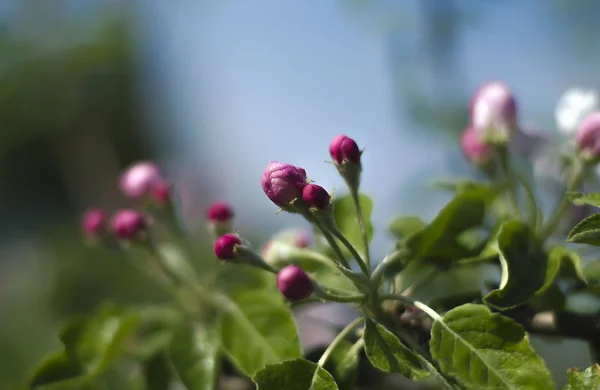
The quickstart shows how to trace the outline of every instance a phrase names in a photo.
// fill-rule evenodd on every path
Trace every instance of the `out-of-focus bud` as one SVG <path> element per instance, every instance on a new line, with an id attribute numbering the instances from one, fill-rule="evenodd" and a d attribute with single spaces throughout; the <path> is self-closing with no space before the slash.
<path id="1" fill-rule="evenodd" d="M 162 174 L 157 165 L 149 161 L 141 161 L 133 164 L 124 171 L 120 179 L 120 187 L 123 194 L 129 198 L 138 199 L 150 194 L 154 189 L 155 187 L 159 186 L 164 182 Z"/>
<path id="2" fill-rule="evenodd" d="M 279 271 L 277 275 L 277 287 L 284 297 L 291 301 L 297 301 L 308 297 L 314 292 L 314 287 L 310 278 L 303 269 L 295 265 L 289 265 Z"/>
<path id="3" fill-rule="evenodd" d="M 90 209 L 85 212 L 82 217 L 82 230 L 86 238 L 92 240 L 101 239 L 106 233 L 106 229 L 107 217 L 105 213 L 100 209 L 94 208 L 96 209 Z"/>
<path id="4" fill-rule="evenodd" d="M 304 187 L 302 194 L 302 198 L 305 204 L 311 208 L 315 208 L 319 210 L 327 210 L 329 207 L 331 198 L 328 192 L 322 187 L 318 185 L 314 184 L 309 184 Z"/>
<path id="5" fill-rule="evenodd" d="M 340 134 L 333 138 L 329 146 L 329 152 L 331 157 L 335 163 L 340 164 L 344 162 L 349 162 L 355 164 L 360 164 L 361 160 L 361 152 L 358 147 L 356 143 L 353 139 L 346 136 L 347 135 Z"/>
<path id="6" fill-rule="evenodd" d="M 486 143 L 480 139 L 480 135 L 470 126 L 463 131 L 460 142 L 462 151 L 467 160 L 474 165 L 481 166 L 490 162 L 495 156 L 495 150 L 494 146 Z"/>
<path id="7" fill-rule="evenodd" d="M 509 141 L 511 134 L 517 127 L 517 107 L 515 99 L 511 91 L 505 83 L 498 81 L 491 81 L 480 86 L 473 96 L 469 105 L 470 121 L 473 128 L 479 134 L 481 139 L 488 143 L 503 145 Z"/>
<path id="8" fill-rule="evenodd" d="M 234 214 L 233 210 L 230 205 L 226 202 L 214 202 L 207 210 L 206 217 L 209 229 L 215 236 L 220 236 L 230 232 L 232 225 Z"/>
<path id="9" fill-rule="evenodd" d="M 597 91 L 576 87 L 567 90 L 562 94 L 557 103 L 555 110 L 555 118 L 558 131 L 566 136 L 574 136 L 581 122 L 592 112 L 600 110 L 600 97 Z"/>
<path id="10" fill-rule="evenodd" d="M 580 123 L 575 136 L 575 144 L 582 157 L 586 160 L 597 160 L 600 156 L 600 111 L 597 111 L 590 114 Z"/>
<path id="11" fill-rule="evenodd" d="M 113 232 L 119 239 L 128 240 L 136 240 L 141 239 L 146 231 L 148 226 L 146 218 L 140 213 L 137 211 L 129 209 L 123 209 L 116 212 L 111 221 L 111 227 Z"/>
<path id="12" fill-rule="evenodd" d="M 238 235 L 230 233 L 228 233 L 221 236 L 215 240 L 214 245 L 214 250 L 215 254 L 219 259 L 224 260 L 234 260 L 236 256 L 235 250 L 238 246 L 242 245 L 242 241 Z"/>
<path id="13" fill-rule="evenodd" d="M 172 187 L 169 183 L 165 182 L 160 182 L 151 188 L 150 191 L 149 196 L 152 202 L 158 206 L 165 206 L 171 204 L 172 198 Z"/>
<path id="14" fill-rule="evenodd" d="M 269 199 L 279 206 L 284 207 L 288 206 L 297 198 L 301 197 L 303 188 L 306 185 L 307 179 L 305 170 L 290 164 L 282 163 L 275 161 L 270 161 L 262 174 L 261 183 L 263 190 Z"/>

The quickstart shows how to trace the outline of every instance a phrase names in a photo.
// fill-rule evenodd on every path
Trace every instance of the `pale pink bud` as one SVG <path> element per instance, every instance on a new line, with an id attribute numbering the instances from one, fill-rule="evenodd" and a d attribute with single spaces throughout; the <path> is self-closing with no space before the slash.
<path id="1" fill-rule="evenodd" d="M 511 91 L 507 85 L 499 81 L 493 81 L 480 86 L 472 98 L 469 106 L 469 110 L 471 125 L 475 130 L 485 138 L 500 142 L 505 142 L 509 139 L 510 135 L 517 127 L 517 107 L 515 99 Z"/>
<path id="2" fill-rule="evenodd" d="M 305 170 L 290 164 L 282 163 L 275 161 L 269 162 L 262 175 L 261 182 L 263 190 L 270 200 L 280 206 L 287 206 L 294 200 L 302 196 L 302 190 L 306 184 L 307 179 Z"/>
<path id="3" fill-rule="evenodd" d="M 577 147 L 584 155 L 587 158 L 595 159 L 600 157 L 600 111 L 597 111 L 590 114 L 580 123 L 575 136 L 575 143 Z"/>
<path id="4" fill-rule="evenodd" d="M 140 162 L 137 162 L 126 169 L 121 176 L 120 181 L 120 186 L 121 190 L 127 197 L 135 199 L 148 195 L 154 188 L 160 185 L 164 182 L 161 172 L 157 165 L 149 161 L 144 161 Z"/>
<path id="5" fill-rule="evenodd" d="M 303 269 L 295 265 L 288 265 L 279 271 L 277 275 L 277 282 L 276 280 L 277 287 L 284 297 L 291 301 L 297 301 L 308 297 L 314 292 L 314 287 L 312 282 L 309 277 Z"/>
<path id="6" fill-rule="evenodd" d="M 472 127 L 468 127 L 462 133 L 460 142 L 462 151 L 467 160 L 472 163 L 478 165 L 484 164 L 490 161 L 494 157 L 495 151 L 494 147 L 481 140 L 479 135 Z"/>

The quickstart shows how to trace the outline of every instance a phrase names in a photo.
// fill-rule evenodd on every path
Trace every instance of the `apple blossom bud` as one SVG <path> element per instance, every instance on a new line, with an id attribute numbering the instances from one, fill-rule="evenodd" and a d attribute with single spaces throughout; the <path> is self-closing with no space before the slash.
<path id="1" fill-rule="evenodd" d="M 270 200 L 279 206 L 283 207 L 287 206 L 293 201 L 302 196 L 302 190 L 306 184 L 307 179 L 305 170 L 290 164 L 282 163 L 275 161 L 269 162 L 262 175 L 261 182 L 263 190 Z"/>
<path id="2" fill-rule="evenodd" d="M 557 103 L 555 110 L 555 118 L 558 131 L 566 136 L 574 136 L 581 122 L 591 113 L 600 109 L 600 97 L 597 91 L 593 90 L 575 87 L 567 90 L 562 94 Z"/>
<path id="3" fill-rule="evenodd" d="M 302 196 L 303 200 L 307 206 L 321 210 L 325 210 L 329 208 L 331 198 L 328 192 L 322 187 L 318 185 L 314 184 L 307 184 L 302 191 Z"/>
<path id="4" fill-rule="evenodd" d="M 312 242 L 311 236 L 308 232 L 302 231 L 297 234 L 295 238 L 294 243 L 298 248 L 307 248 L 311 246 Z"/>
<path id="5" fill-rule="evenodd" d="M 124 171 L 120 179 L 120 187 L 122 192 L 128 197 L 133 199 L 137 199 L 147 195 L 157 186 L 163 183 L 163 177 L 157 165 L 149 161 L 144 161 L 133 164 Z"/>
<path id="6" fill-rule="evenodd" d="M 314 287 L 312 281 L 303 269 L 295 265 L 289 265 L 280 270 L 277 275 L 277 282 L 276 280 L 277 287 L 284 297 L 291 301 L 297 301 L 308 297 L 314 292 Z"/>
<path id="7" fill-rule="evenodd" d="M 344 161 L 356 164 L 360 164 L 361 160 L 361 152 L 358 147 L 356 143 L 353 139 L 346 136 L 347 135 L 340 134 L 333 138 L 329 146 L 329 151 L 331 158 L 338 164 L 342 164 Z"/>
<path id="8" fill-rule="evenodd" d="M 165 182 L 160 182 L 150 189 L 149 195 L 152 202 L 159 206 L 164 206 L 170 204 L 172 199 L 172 186 Z"/>
<path id="9" fill-rule="evenodd" d="M 460 142 L 462 151 L 468 161 L 476 165 L 484 165 L 494 158 L 495 152 L 493 145 L 488 144 L 480 139 L 478 134 L 472 127 L 468 127 L 462 133 Z"/>
<path id="10" fill-rule="evenodd" d="M 97 209 L 89 209 L 83 214 L 82 219 L 82 229 L 85 236 L 89 239 L 98 239 L 102 237 L 106 232 L 106 225 L 107 219 L 106 215 L 103 210 Z"/>
<path id="11" fill-rule="evenodd" d="M 222 223 L 229 222 L 233 219 L 234 215 L 233 211 L 229 204 L 225 202 L 215 202 L 208 208 L 207 213 L 207 219 L 214 223 Z"/>
<path id="12" fill-rule="evenodd" d="M 517 128 L 517 107 L 515 99 L 511 91 L 507 85 L 499 81 L 493 81 L 482 85 L 475 93 L 471 100 L 469 107 L 470 120 L 471 125 L 482 138 L 488 142 L 499 144 L 505 144 L 510 138 L 511 133 Z"/>
<path id="13" fill-rule="evenodd" d="M 131 240 L 140 238 L 141 235 L 147 231 L 147 222 L 144 216 L 137 211 L 129 209 L 123 209 L 116 212 L 111 221 L 112 230 L 117 237 L 121 239 Z"/>
<path id="14" fill-rule="evenodd" d="M 214 251 L 217 257 L 222 260 L 233 260 L 236 256 L 235 251 L 236 247 L 242 245 L 242 241 L 238 235 L 230 233 L 228 233 L 221 236 L 215 240 L 214 245 Z"/>
<path id="15" fill-rule="evenodd" d="M 580 123 L 575 136 L 575 144 L 585 159 L 598 159 L 600 156 L 600 111 L 597 111 L 590 114 Z"/>

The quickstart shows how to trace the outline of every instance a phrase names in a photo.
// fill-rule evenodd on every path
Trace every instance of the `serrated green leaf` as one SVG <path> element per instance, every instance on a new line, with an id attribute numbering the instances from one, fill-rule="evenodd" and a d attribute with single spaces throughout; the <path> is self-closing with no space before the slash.
<path id="1" fill-rule="evenodd" d="M 277 363 L 267 365 L 255 374 L 252 379 L 257 385 L 257 390 L 339 390 L 332 376 L 325 370 L 312 362 L 300 358 L 298 359 L 288 360 Z"/>
<path id="2" fill-rule="evenodd" d="M 337 227 L 339 230 L 361 255 L 365 253 L 365 250 L 359 225 L 357 215 L 352 197 L 349 195 L 336 198 L 333 200 L 333 217 Z M 373 204 L 372 200 L 364 194 L 359 194 L 359 201 L 363 216 L 368 240 L 370 242 L 374 233 L 374 228 L 371 219 Z M 347 258 L 351 257 L 349 253 L 343 245 L 340 245 Z"/>
<path id="3" fill-rule="evenodd" d="M 600 213 L 596 213 L 584 219 L 580 222 L 569 232 L 568 237 L 568 241 L 576 243 L 585 244 L 596 246 L 600 246 Z"/>
<path id="4" fill-rule="evenodd" d="M 425 228 L 409 237 L 406 241 L 406 247 L 413 253 L 413 257 L 418 259 L 429 258 L 437 258 L 449 260 L 457 259 L 465 256 L 469 252 L 456 241 L 459 235 L 467 230 L 481 225 L 485 214 L 485 204 L 483 196 L 479 193 L 466 191 L 460 193 L 451 200 Z"/>
<path id="5" fill-rule="evenodd" d="M 583 372 L 577 369 L 572 369 L 568 370 L 568 382 L 562 390 L 583 390 L 600 389 L 600 367 L 597 363 L 583 371 Z"/>
<path id="6" fill-rule="evenodd" d="M 570 192 L 568 194 L 569 198 L 573 204 L 580 206 L 585 205 L 590 205 L 596 207 L 600 207 L 600 193 L 588 193 Z"/>
<path id="7" fill-rule="evenodd" d="M 185 386 L 191 390 L 215 390 L 218 384 L 220 371 L 219 330 L 215 324 L 208 324 L 207 327 L 185 325 L 178 328 L 175 333 L 168 350 L 169 359 L 175 372 Z"/>
<path id="8" fill-rule="evenodd" d="M 402 216 L 394 219 L 391 223 L 389 227 L 389 231 L 398 239 L 403 239 L 413 234 L 422 229 L 427 225 L 425 221 L 418 217 L 414 216 Z"/>
<path id="9" fill-rule="evenodd" d="M 537 292 L 544 287 L 548 267 L 547 257 L 542 248 L 533 235 L 528 226 L 517 220 L 513 220 L 503 224 L 498 235 L 498 245 L 502 270 L 502 277 L 500 288 L 492 291 L 484 298 L 484 303 L 499 309 L 506 309 L 514 307 L 525 302 Z"/>
<path id="10" fill-rule="evenodd" d="M 297 329 L 291 311 L 285 304 L 281 296 L 270 291 L 246 291 L 238 291 L 230 296 L 231 300 L 222 302 L 224 310 L 223 314 L 221 336 L 223 347 L 230 358 L 240 370 L 250 376 L 257 371 L 269 364 L 288 359 L 302 357 L 302 350 L 299 342 Z"/>
<path id="11" fill-rule="evenodd" d="M 482 390 L 519 389 L 554 389 L 552 378 L 543 361 L 530 346 L 527 335 L 522 326 L 510 319 L 499 314 L 493 314 L 484 305 L 466 304 L 450 311 L 442 317 L 435 319 L 431 332 L 430 349 L 432 356 L 439 364 L 442 371 L 458 380 L 466 388 Z"/>
<path id="12" fill-rule="evenodd" d="M 369 319 L 365 321 L 364 337 L 365 349 L 366 354 L 374 367 L 386 372 L 398 373 L 414 380 L 419 380 L 429 376 L 430 374 L 424 367 L 422 362 L 417 355 L 401 343 L 397 337 L 380 324 Z"/>

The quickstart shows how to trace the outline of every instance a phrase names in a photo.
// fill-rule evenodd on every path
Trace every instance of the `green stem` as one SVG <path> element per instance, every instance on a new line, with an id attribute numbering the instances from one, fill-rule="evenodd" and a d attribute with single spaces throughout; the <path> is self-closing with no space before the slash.
<path id="1" fill-rule="evenodd" d="M 318 366 L 322 368 L 325 364 L 327 360 L 341 341 L 342 341 L 357 327 L 361 324 L 364 319 L 363 317 L 359 317 L 353 321 L 340 332 L 331 343 L 325 351 L 321 357 L 318 362 Z"/>
<path id="2" fill-rule="evenodd" d="M 354 294 L 352 295 L 335 295 L 322 288 L 317 286 L 315 293 L 316 295 L 324 300 L 333 302 L 346 303 L 354 302 L 357 303 L 364 302 L 366 296 L 361 294 L 359 295 Z"/>
<path id="3" fill-rule="evenodd" d="M 568 209 L 570 204 L 568 193 L 577 189 L 582 183 L 586 175 L 588 167 L 586 163 L 579 160 L 575 160 L 573 168 L 573 172 L 571 178 L 568 182 L 566 190 L 562 196 L 560 201 L 552 216 L 548 221 L 545 227 L 540 235 L 540 239 L 543 241 L 552 235 L 560 223 L 564 214 Z"/>
<path id="4" fill-rule="evenodd" d="M 380 297 L 381 301 L 386 300 L 394 300 L 403 302 L 412 305 L 426 313 L 428 316 L 434 320 L 441 320 L 441 316 L 434 310 L 425 304 L 421 302 L 402 295 L 386 294 Z"/>
<path id="5" fill-rule="evenodd" d="M 370 272 L 366 263 L 362 259 L 360 255 L 349 241 L 345 237 L 334 225 L 332 226 L 327 225 L 326 227 L 331 233 L 335 237 L 342 242 L 342 243 L 356 260 L 360 267 L 362 271 L 365 275 L 369 276 Z"/>
<path id="6" fill-rule="evenodd" d="M 385 257 L 377 266 L 372 273 L 371 278 L 375 285 L 379 286 L 386 270 L 388 266 L 397 262 L 405 258 L 409 255 L 409 251 L 404 249 L 400 249 L 393 252 Z"/>
<path id="7" fill-rule="evenodd" d="M 360 199 L 359 194 L 357 190 L 349 187 L 351 196 L 352 197 L 357 216 L 359 226 L 363 242 L 365 253 L 365 265 L 367 270 L 366 274 L 369 278 L 371 269 L 371 264 L 369 244 L 369 240 L 366 229 L 365 222 L 360 204 Z"/>
<path id="8" fill-rule="evenodd" d="M 502 170 L 505 175 L 508 182 L 508 193 L 510 202 L 513 209 L 517 216 L 521 217 L 521 213 L 520 209 L 516 189 L 515 182 L 510 165 L 509 156 L 508 151 L 506 146 L 498 147 L 500 164 Z"/>
<path id="9" fill-rule="evenodd" d="M 334 252 L 338 258 L 339 265 L 340 264 L 349 270 L 350 270 L 350 267 L 344 256 L 344 255 L 337 243 L 328 230 L 324 228 L 323 224 L 321 223 L 319 219 L 315 218 L 309 210 L 302 210 L 301 212 L 304 217 L 310 222 L 314 224 L 320 230 Z"/>

